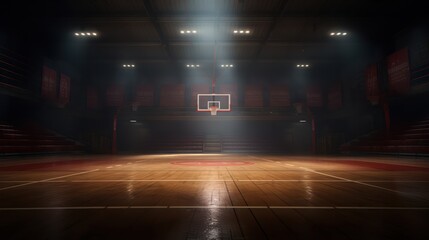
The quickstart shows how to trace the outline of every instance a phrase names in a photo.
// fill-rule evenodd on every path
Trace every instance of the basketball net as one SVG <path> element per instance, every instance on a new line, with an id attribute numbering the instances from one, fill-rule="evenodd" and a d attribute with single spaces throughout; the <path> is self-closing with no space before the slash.
<path id="1" fill-rule="evenodd" d="M 210 106 L 210 111 L 212 116 L 218 115 L 217 114 L 218 107 L 216 106 Z"/>

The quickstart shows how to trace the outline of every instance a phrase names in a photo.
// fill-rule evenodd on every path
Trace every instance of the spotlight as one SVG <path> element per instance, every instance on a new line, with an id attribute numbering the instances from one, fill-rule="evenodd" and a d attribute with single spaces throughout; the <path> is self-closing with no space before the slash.
<path id="1" fill-rule="evenodd" d="M 187 66 L 186 64 L 186 67 L 190 67 L 189 63 Z"/>
<path id="2" fill-rule="evenodd" d="M 85 33 L 81 32 L 80 34 L 81 36 L 85 36 Z"/>
<path id="3" fill-rule="evenodd" d="M 200 67 L 200 65 L 196 65 L 196 67 Z"/>
<path id="4" fill-rule="evenodd" d="M 130 120 L 130 123 L 136 123 L 138 121 L 136 120 Z"/>
<path id="5" fill-rule="evenodd" d="M 306 63 L 305 67 L 309 67 L 308 63 L 307 65 Z"/>
<path id="6" fill-rule="evenodd" d="M 230 65 L 230 67 L 233 67 L 233 65 Z"/>
<path id="7" fill-rule="evenodd" d="M 299 68 L 300 66 L 298 63 L 297 67 Z"/>
<path id="8" fill-rule="evenodd" d="M 191 33 L 191 31 L 187 30 L 186 33 Z"/>
<path id="9" fill-rule="evenodd" d="M 127 65 L 127 67 L 132 67 L 129 65 Z"/>
<path id="10" fill-rule="evenodd" d="M 79 36 L 79 33 L 75 32 L 77 33 L 74 33 L 75 36 Z"/>
<path id="11" fill-rule="evenodd" d="M 238 33 L 238 31 L 236 30 L 234 30 L 234 33 Z"/>
<path id="12" fill-rule="evenodd" d="M 347 35 L 347 32 L 345 32 L 341 34 L 344 36 Z"/>
<path id="13" fill-rule="evenodd" d="M 133 64 L 130 66 L 134 68 L 136 66 Z"/>
<path id="14" fill-rule="evenodd" d="M 299 120 L 300 123 L 306 123 L 308 121 L 304 120 Z"/>
<path id="15" fill-rule="evenodd" d="M 194 67 L 194 65 L 191 65 L 191 67 Z"/>
<path id="16" fill-rule="evenodd" d="M 330 35 L 333 36 L 336 34 L 333 32 L 331 32 Z"/>
<path id="17" fill-rule="evenodd" d="M 245 33 L 248 34 L 251 32 L 248 30 L 246 30 Z"/>
<path id="18" fill-rule="evenodd" d="M 93 36 L 97 36 L 97 33 L 93 32 L 92 34 Z"/>
<path id="19" fill-rule="evenodd" d="M 194 33 L 194 34 L 198 32 L 195 30 L 193 30 L 192 33 Z"/>
<path id="20" fill-rule="evenodd" d="M 341 33 L 339 32 L 337 33 L 335 34 L 337 35 L 341 35 Z"/>
<path id="21" fill-rule="evenodd" d="M 224 66 L 225 65 L 221 65 L 222 69 Z"/>
<path id="22" fill-rule="evenodd" d="M 244 31 L 242 30 L 240 30 L 241 35 Z"/>
<path id="23" fill-rule="evenodd" d="M 182 30 L 182 31 L 179 32 L 182 34 L 184 34 L 186 32 Z"/>

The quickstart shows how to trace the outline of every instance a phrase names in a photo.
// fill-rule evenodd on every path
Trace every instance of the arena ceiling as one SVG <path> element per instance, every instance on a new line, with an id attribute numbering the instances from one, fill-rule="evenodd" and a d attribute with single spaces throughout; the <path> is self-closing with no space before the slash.
<path id="1" fill-rule="evenodd" d="M 70 58 L 80 53 L 77 61 L 90 65 L 96 64 L 118 66 L 125 64 L 132 64 L 162 71 L 170 67 L 182 69 L 191 64 L 199 65 L 202 71 L 212 71 L 215 48 L 217 64 L 232 64 L 236 68 L 263 66 L 295 67 L 300 64 L 308 64 L 312 66 L 341 63 L 344 56 L 350 53 L 351 48 L 357 51 L 363 45 L 381 45 L 401 29 L 424 15 L 418 13 L 425 9 L 407 1 L 333 0 L 160 0 L 66 0 L 57 2 L 41 1 L 28 3 L 20 1 L 9 3 L 9 7 L 3 8 L 3 18 L 7 21 L 6 26 L 12 31 L 32 39 L 39 45 Z M 80 33 L 96 33 L 98 36 L 79 36 Z"/>

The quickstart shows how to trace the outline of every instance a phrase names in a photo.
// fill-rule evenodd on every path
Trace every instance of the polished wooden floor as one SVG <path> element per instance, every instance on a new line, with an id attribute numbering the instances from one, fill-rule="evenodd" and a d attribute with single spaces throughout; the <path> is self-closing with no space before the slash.
<path id="1" fill-rule="evenodd" d="M 429 159 L 373 157 L 317 157 L 266 155 L 189 154 L 165 155 L 98 156 L 55 156 L 31 158 L 14 158 L 0 159 L 0 239 L 429 239 Z"/>

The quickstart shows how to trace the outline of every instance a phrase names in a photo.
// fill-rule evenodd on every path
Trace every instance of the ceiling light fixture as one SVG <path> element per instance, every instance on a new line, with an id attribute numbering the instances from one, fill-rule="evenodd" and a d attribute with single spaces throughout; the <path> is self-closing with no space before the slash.
<path id="1" fill-rule="evenodd" d="M 250 30 L 246 29 L 234 29 L 233 32 L 235 34 L 250 34 Z"/>
<path id="2" fill-rule="evenodd" d="M 220 66 L 220 67 L 225 68 L 231 68 L 235 66 L 231 64 L 223 64 L 221 65 Z"/>
<path id="3" fill-rule="evenodd" d="M 135 64 L 123 64 L 122 66 L 125 68 L 134 68 L 135 66 Z"/>
<path id="4" fill-rule="evenodd" d="M 74 32 L 74 35 L 79 37 L 80 36 L 86 37 L 89 36 L 93 37 L 99 35 L 95 32 Z"/>
<path id="5" fill-rule="evenodd" d="M 187 64 L 186 67 L 189 68 L 198 68 L 201 66 L 198 64 Z"/>
<path id="6" fill-rule="evenodd" d="M 296 67 L 301 68 L 305 68 L 303 67 L 307 68 L 311 66 L 308 64 L 297 64 Z"/>
<path id="7" fill-rule="evenodd" d="M 349 34 L 346 32 L 330 32 L 330 36 L 345 36 Z"/>
<path id="8" fill-rule="evenodd" d="M 197 30 L 193 29 L 182 29 L 184 30 L 180 30 L 180 34 L 196 34 L 197 32 Z"/>

